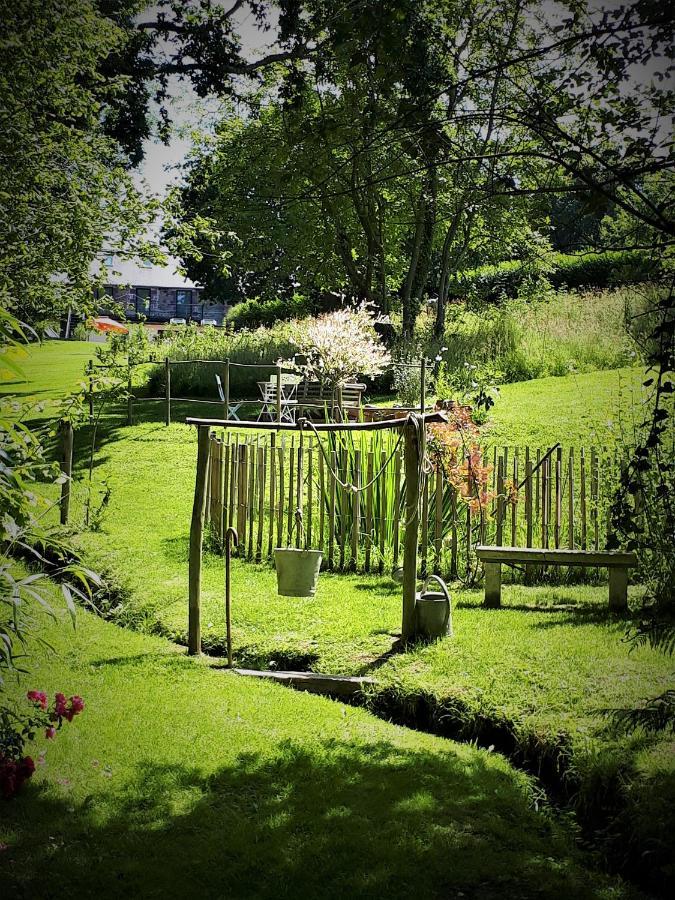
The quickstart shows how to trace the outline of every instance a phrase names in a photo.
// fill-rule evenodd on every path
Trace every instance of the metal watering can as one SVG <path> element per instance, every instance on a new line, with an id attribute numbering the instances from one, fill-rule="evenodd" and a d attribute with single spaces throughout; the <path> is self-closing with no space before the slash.
<path id="1" fill-rule="evenodd" d="M 448 635 L 452 635 L 453 631 L 452 626 L 451 603 L 450 595 L 446 585 L 441 578 L 435 575 L 430 575 L 425 580 L 421 591 L 416 594 L 416 610 L 417 634 L 428 639 L 434 639 Z M 433 580 L 437 582 L 440 587 L 441 591 L 433 591 L 428 589 L 429 582 Z"/>

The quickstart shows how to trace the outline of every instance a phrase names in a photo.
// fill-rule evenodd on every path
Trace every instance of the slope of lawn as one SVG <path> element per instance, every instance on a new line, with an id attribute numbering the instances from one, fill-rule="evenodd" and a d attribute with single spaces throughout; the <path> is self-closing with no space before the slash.
<path id="1" fill-rule="evenodd" d="M 529 782 L 497 755 L 392 726 L 359 709 L 246 679 L 185 657 L 167 642 L 120 629 L 82 611 L 75 633 L 65 624 L 43 623 L 39 633 L 55 650 L 32 647 L 31 673 L 15 691 L 19 702 L 25 687 L 83 695 L 86 710 L 51 741 L 33 779 L 14 800 L 5 803 L 0 821 L 0 876 L 5 897 L 289 897 L 543 897 L 616 898 L 638 895 L 619 883 L 596 875 L 551 819 L 535 811 Z M 35 754 L 46 742 L 38 738 Z"/>
<path id="2" fill-rule="evenodd" d="M 404 654 L 390 654 L 400 627 L 400 588 L 386 578 L 322 573 L 316 599 L 278 598 L 273 569 L 235 561 L 233 581 L 234 654 L 239 664 L 376 675 L 378 686 L 370 701 L 380 714 L 452 735 L 494 744 L 535 769 L 539 763 L 553 769 L 553 780 L 567 780 L 564 792 L 578 808 L 610 803 L 600 827 L 608 825 L 632 842 L 640 859 L 664 858 L 669 798 L 675 793 L 671 752 L 667 744 L 643 737 L 619 738 L 607 733 L 603 708 L 632 707 L 661 692 L 672 680 L 673 661 L 648 649 L 631 651 L 625 640 L 626 623 L 607 616 L 607 586 L 505 587 L 505 609 L 488 611 L 480 607 L 481 593 L 453 586 L 455 636 Z M 106 573 L 113 590 L 107 611 L 119 622 L 184 640 L 187 626 L 187 552 L 196 452 L 195 434 L 183 425 L 146 421 L 129 429 L 113 414 L 100 424 L 93 485 L 108 484 L 111 501 L 97 527 L 74 535 L 90 565 Z M 615 371 L 591 376 L 600 379 L 577 404 L 579 375 L 508 386 L 495 429 L 509 426 L 505 411 L 511 403 L 514 422 L 529 423 L 534 432 L 521 431 L 522 439 L 543 445 L 559 439 L 594 442 L 599 437 L 591 430 L 600 415 L 618 417 L 613 401 L 619 398 L 628 416 L 630 391 L 618 391 L 621 382 Z M 221 653 L 224 642 L 223 563 L 219 555 L 205 553 L 202 632 L 206 649 Z M 73 523 L 81 522 L 87 449 L 85 432 L 79 436 L 76 454 L 79 481 L 73 497 Z M 639 385 L 640 370 L 627 370 L 620 377 Z M 630 597 L 637 602 L 641 589 L 634 587 Z"/>
<path id="3" fill-rule="evenodd" d="M 25 378 L 21 379 L 15 373 L 0 370 L 0 392 L 29 396 L 37 401 L 51 401 L 63 397 L 66 393 L 76 390 L 79 384 L 85 381 L 84 371 L 88 361 L 94 357 L 96 344 L 83 341 L 46 341 L 40 345 L 31 345 L 25 349 L 16 349 L 11 355 L 14 362 L 23 370 Z"/>

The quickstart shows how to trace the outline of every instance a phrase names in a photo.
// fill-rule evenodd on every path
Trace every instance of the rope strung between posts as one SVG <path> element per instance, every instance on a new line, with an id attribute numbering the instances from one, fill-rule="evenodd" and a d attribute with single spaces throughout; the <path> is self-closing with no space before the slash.
<path id="1" fill-rule="evenodd" d="M 301 429 L 307 424 L 317 437 L 317 442 L 329 471 L 337 482 L 344 490 L 348 490 L 354 493 L 366 490 L 376 482 L 380 478 L 391 461 L 394 457 L 403 439 L 403 429 L 394 447 L 384 463 L 370 481 L 365 484 L 358 486 L 350 482 L 343 482 L 337 472 L 333 469 L 317 430 L 311 421 L 304 419 L 300 419 Z"/>

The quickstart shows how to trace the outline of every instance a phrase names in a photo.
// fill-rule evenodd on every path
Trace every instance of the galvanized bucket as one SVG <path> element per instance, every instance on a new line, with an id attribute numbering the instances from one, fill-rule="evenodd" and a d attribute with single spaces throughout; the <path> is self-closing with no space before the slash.
<path id="1" fill-rule="evenodd" d="M 311 597 L 315 596 L 322 557 L 322 552 L 318 550 L 307 550 L 291 548 L 276 548 L 274 551 L 277 576 L 278 594 L 282 596 L 299 597 Z"/>
<path id="2" fill-rule="evenodd" d="M 451 601 L 447 587 L 441 578 L 435 575 L 430 575 L 425 581 L 421 591 L 416 596 L 416 610 L 417 634 L 430 640 L 452 634 Z M 431 580 L 436 581 L 440 587 L 440 591 L 428 591 L 428 585 Z"/>

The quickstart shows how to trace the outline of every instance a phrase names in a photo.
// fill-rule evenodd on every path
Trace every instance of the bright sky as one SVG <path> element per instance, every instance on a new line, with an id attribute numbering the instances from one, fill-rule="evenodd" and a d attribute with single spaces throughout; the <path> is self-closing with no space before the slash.
<path id="1" fill-rule="evenodd" d="M 145 159 L 135 175 L 139 185 L 144 183 L 153 194 L 163 194 L 168 187 L 180 178 L 179 167 L 192 146 L 190 132 L 195 129 L 204 130 L 209 128 L 219 108 L 219 103 L 215 98 L 201 99 L 194 93 L 188 81 L 182 81 L 172 76 L 169 83 L 171 101 L 168 105 L 174 128 L 172 138 L 168 146 L 156 139 L 145 141 Z M 254 59 L 269 49 L 269 41 L 274 32 L 275 16 L 270 16 L 271 32 L 265 33 L 258 31 L 249 9 L 239 17 L 239 33 L 244 54 L 247 58 Z M 151 21 L 157 9 L 151 6 L 138 16 L 138 21 Z"/>

